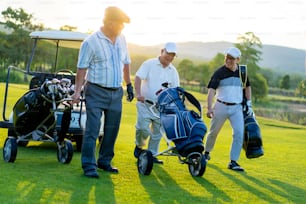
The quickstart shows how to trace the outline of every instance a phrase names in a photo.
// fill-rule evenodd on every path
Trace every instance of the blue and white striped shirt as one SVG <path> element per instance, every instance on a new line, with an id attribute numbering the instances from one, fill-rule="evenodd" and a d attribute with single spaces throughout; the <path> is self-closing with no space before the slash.
<path id="1" fill-rule="evenodd" d="M 124 35 L 119 35 L 116 40 L 114 44 L 99 30 L 94 33 L 88 37 L 83 41 L 80 49 L 77 67 L 80 69 L 84 68 L 88 68 L 87 79 L 89 82 L 98 84 L 104 87 L 121 87 L 123 80 L 123 70 L 124 64 L 130 64 L 131 62 L 127 47 L 127 44 Z"/>

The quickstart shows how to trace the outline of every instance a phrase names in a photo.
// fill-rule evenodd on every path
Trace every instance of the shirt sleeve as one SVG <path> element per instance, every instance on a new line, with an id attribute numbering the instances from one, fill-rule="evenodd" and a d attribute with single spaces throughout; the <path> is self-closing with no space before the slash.
<path id="1" fill-rule="evenodd" d="M 149 69 L 148 62 L 149 61 L 145 61 L 145 63 L 144 61 L 138 70 L 137 69 L 136 76 L 138 76 L 141 80 L 145 80 L 147 78 Z"/>
<path id="2" fill-rule="evenodd" d="M 88 42 L 86 41 L 84 41 L 81 45 L 79 52 L 77 67 L 80 68 L 89 68 L 90 63 L 93 57 L 93 51 L 90 47 Z"/>

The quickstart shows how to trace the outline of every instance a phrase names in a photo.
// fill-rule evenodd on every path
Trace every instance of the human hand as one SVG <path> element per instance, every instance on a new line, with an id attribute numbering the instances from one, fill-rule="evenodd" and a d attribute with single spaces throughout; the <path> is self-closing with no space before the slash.
<path id="1" fill-rule="evenodd" d="M 131 102 L 134 98 L 133 87 L 131 83 L 130 83 L 128 84 L 127 85 L 127 98 L 126 96 L 127 101 Z"/>
<path id="2" fill-rule="evenodd" d="M 213 116 L 213 110 L 209 109 L 207 112 L 206 116 L 209 118 L 212 118 Z"/>
<path id="3" fill-rule="evenodd" d="M 137 101 L 139 101 L 143 103 L 144 103 L 145 99 L 143 96 L 138 96 L 136 97 Z"/>
<path id="4" fill-rule="evenodd" d="M 80 101 L 80 94 L 76 92 L 73 94 L 72 93 L 71 100 L 70 102 L 69 100 L 69 104 L 72 105 L 75 103 L 79 103 Z"/>
<path id="5" fill-rule="evenodd" d="M 253 115 L 252 104 L 251 100 L 247 100 L 246 104 L 247 106 L 247 111 L 246 109 L 247 112 L 248 117 L 249 116 Z"/>

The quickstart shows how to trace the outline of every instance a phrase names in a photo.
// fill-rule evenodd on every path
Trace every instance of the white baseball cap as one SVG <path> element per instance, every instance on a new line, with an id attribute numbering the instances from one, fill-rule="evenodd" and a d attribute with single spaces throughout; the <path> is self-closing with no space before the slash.
<path id="1" fill-rule="evenodd" d="M 237 48 L 235 47 L 231 47 L 229 48 L 225 51 L 226 56 L 227 55 L 229 55 L 235 58 L 240 58 L 241 55 L 241 51 Z"/>
<path id="2" fill-rule="evenodd" d="M 167 52 L 169 53 L 173 53 L 177 54 L 177 47 L 175 43 L 171 42 L 167 42 L 164 47 Z"/>

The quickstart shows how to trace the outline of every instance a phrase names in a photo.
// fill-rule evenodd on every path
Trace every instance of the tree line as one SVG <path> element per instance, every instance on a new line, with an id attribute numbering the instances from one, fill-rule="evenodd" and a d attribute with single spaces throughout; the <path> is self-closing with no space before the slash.
<path id="1" fill-rule="evenodd" d="M 248 69 L 248 73 L 252 86 L 252 95 L 255 101 L 261 100 L 267 96 L 268 92 L 268 87 L 272 87 L 284 90 L 290 90 L 295 96 L 306 97 L 306 79 L 299 75 L 287 75 L 283 76 L 268 69 L 259 68 L 258 62 L 260 61 L 262 44 L 259 38 L 250 31 L 237 37 L 237 43 L 233 44 L 242 51 L 241 64 L 247 65 Z M 5 70 L 10 64 L 24 69 L 28 63 L 32 47 L 32 42 L 28 34 L 33 31 L 49 29 L 45 28 L 43 24 L 33 24 L 34 16 L 28 13 L 21 8 L 15 9 L 9 7 L 1 12 L 2 16 L 0 24 L 6 29 L 0 33 L 0 68 L 2 68 L 0 74 L 0 80 L 5 81 Z M 60 49 L 57 65 L 55 65 L 55 45 L 44 42 L 38 45 L 36 53 L 30 68 L 33 71 L 38 71 L 49 72 L 55 66 L 59 68 L 69 69 L 75 72 L 78 53 L 77 49 L 64 48 Z M 195 62 L 188 59 L 184 59 L 173 62 L 178 70 L 181 79 L 188 84 L 197 84 L 202 87 L 206 87 L 209 80 L 213 72 L 224 63 L 224 53 L 218 53 L 211 61 L 205 62 Z M 150 58 L 147 56 L 132 55 L 132 74 L 134 74 L 144 60 Z M 67 25 L 63 25 L 60 30 L 75 30 L 78 28 Z M 22 79 L 17 77 L 17 81 Z"/>

